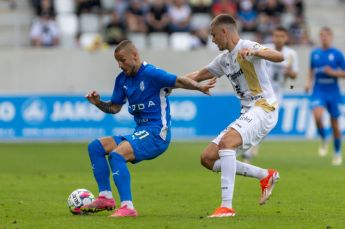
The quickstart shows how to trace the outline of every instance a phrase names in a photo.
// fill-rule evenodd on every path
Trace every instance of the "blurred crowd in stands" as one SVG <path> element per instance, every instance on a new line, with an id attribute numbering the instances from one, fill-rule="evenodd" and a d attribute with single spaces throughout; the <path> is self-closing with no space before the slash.
<path id="1" fill-rule="evenodd" d="M 208 30 L 208 26 L 213 17 L 221 13 L 227 13 L 232 15 L 239 21 L 239 29 L 243 37 L 255 40 L 261 43 L 271 43 L 271 31 L 278 26 L 284 26 L 290 33 L 290 44 L 305 45 L 311 45 L 304 15 L 304 5 L 303 0 L 31 0 L 33 9 L 37 17 L 33 22 L 30 34 L 32 45 L 48 47 L 61 44 L 63 36 L 73 35 L 77 45 L 85 34 L 91 34 L 100 45 L 115 45 L 124 39 L 136 36 L 147 37 L 153 34 L 164 34 L 169 38 L 174 34 L 188 34 L 191 42 L 190 48 L 196 48 L 206 46 L 211 42 Z M 69 34 L 71 25 L 67 28 L 63 28 L 65 23 L 73 24 L 73 20 L 66 20 L 67 16 L 72 19 L 71 13 L 76 22 L 74 32 Z M 73 12 L 69 12 L 63 4 L 71 5 Z M 163 42 L 159 39 L 152 42 Z"/>

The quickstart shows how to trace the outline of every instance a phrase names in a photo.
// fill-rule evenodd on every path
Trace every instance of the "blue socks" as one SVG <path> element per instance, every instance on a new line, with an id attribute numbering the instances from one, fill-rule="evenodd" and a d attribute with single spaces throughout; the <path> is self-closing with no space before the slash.
<path id="1" fill-rule="evenodd" d="M 101 143 L 98 139 L 97 139 L 88 144 L 88 149 L 89 155 L 91 162 L 93 170 L 94 176 L 98 185 L 99 191 L 99 192 L 106 191 L 111 191 L 111 189 L 109 177 L 109 168 L 108 163 L 106 159 L 106 153 Z"/>
<path id="2" fill-rule="evenodd" d="M 341 154 L 341 138 L 334 138 L 334 149 L 336 154 Z"/>
<path id="3" fill-rule="evenodd" d="M 130 175 L 126 162 L 125 158 L 121 155 L 115 152 L 111 152 L 108 157 L 108 158 L 112 172 L 114 181 L 119 193 L 121 201 L 132 201 L 132 197 L 130 187 Z"/>
<path id="4" fill-rule="evenodd" d="M 318 133 L 320 136 L 323 142 L 324 141 L 325 141 L 326 136 L 326 132 L 325 128 L 321 127 L 323 128 L 317 128 Z"/>

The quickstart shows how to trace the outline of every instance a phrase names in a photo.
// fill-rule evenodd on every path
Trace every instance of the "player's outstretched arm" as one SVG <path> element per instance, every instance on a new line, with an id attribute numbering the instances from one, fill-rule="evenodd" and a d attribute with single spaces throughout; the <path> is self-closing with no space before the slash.
<path id="1" fill-rule="evenodd" d="M 324 69 L 324 71 L 326 74 L 336 78 L 345 78 L 345 71 L 343 70 L 333 70 L 331 67 L 327 66 Z"/>
<path id="2" fill-rule="evenodd" d="M 186 77 L 177 77 L 175 85 L 175 88 L 180 88 L 192 90 L 198 90 L 208 95 L 210 95 L 210 91 L 209 90 L 214 87 L 216 82 L 216 78 L 214 78 L 208 81 L 207 83 L 203 84 L 191 79 L 192 78 Z"/>
<path id="3" fill-rule="evenodd" d="M 183 76 L 183 77 L 187 77 L 195 81 L 200 82 L 210 79 L 214 78 L 214 75 L 213 75 L 209 72 L 207 68 L 203 68 L 202 70 L 190 73 Z"/>
<path id="4" fill-rule="evenodd" d="M 240 51 L 239 53 L 242 58 L 244 58 L 252 56 L 257 57 L 273 62 L 280 62 L 284 61 L 284 57 L 282 53 L 278 51 L 271 49 L 267 48 L 255 50 L 253 49 L 245 48 L 241 50 Z"/>
<path id="5" fill-rule="evenodd" d="M 85 96 L 85 97 L 89 102 L 93 104 L 102 111 L 106 113 L 115 114 L 119 112 L 121 110 L 122 106 L 121 104 L 114 104 L 110 101 L 105 102 L 105 101 L 100 100 L 100 95 L 95 91 L 89 91 Z"/>

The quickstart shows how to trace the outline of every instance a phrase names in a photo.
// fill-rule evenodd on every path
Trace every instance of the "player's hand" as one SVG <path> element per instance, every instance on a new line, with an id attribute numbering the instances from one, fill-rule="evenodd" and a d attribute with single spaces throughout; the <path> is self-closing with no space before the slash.
<path id="1" fill-rule="evenodd" d="M 85 98 L 91 103 L 95 105 L 100 101 L 100 95 L 95 91 L 91 91 L 89 92 L 85 95 Z"/>
<path id="2" fill-rule="evenodd" d="M 206 84 L 203 84 L 199 83 L 199 90 L 205 94 L 210 95 L 210 89 L 215 87 L 215 86 L 217 79 L 215 76 L 214 78 L 213 78 L 209 80 L 208 80 Z"/>
<path id="3" fill-rule="evenodd" d="M 323 69 L 325 74 L 326 74 L 332 77 L 337 77 L 337 75 L 336 75 L 334 70 L 332 68 L 328 66 L 326 66 L 327 67 L 323 67 L 325 68 Z"/>
<path id="4" fill-rule="evenodd" d="M 255 55 L 255 51 L 252 49 L 246 48 L 244 48 L 240 50 L 239 53 L 239 54 L 242 59 L 246 59 L 248 57 L 253 56 Z"/>

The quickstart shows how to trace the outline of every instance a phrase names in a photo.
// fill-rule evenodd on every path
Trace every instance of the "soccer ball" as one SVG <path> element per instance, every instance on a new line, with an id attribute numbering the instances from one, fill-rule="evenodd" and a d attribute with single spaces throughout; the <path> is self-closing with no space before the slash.
<path id="1" fill-rule="evenodd" d="M 89 204 L 95 199 L 94 196 L 89 190 L 85 189 L 77 189 L 70 194 L 67 200 L 68 206 L 72 214 L 82 214 L 84 213 L 80 211 L 80 207 L 85 206 L 83 205 Z"/>

